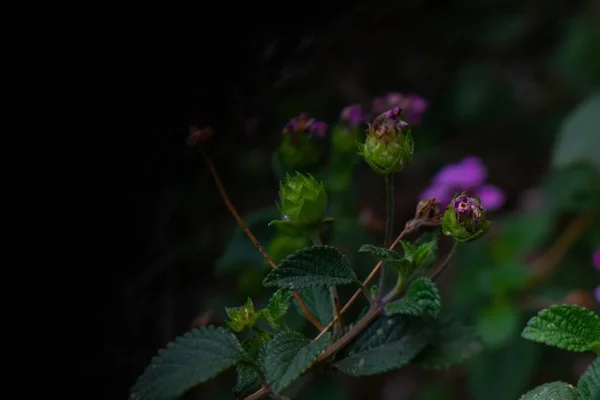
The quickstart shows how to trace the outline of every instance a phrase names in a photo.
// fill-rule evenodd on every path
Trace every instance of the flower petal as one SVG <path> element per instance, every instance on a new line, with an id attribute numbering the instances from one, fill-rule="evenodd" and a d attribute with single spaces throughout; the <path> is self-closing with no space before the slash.
<path id="1" fill-rule="evenodd" d="M 492 185 L 483 185 L 475 190 L 475 195 L 480 197 L 482 205 L 486 210 L 493 211 L 501 208 L 505 203 L 506 197 L 503 191 L 497 187 Z"/>

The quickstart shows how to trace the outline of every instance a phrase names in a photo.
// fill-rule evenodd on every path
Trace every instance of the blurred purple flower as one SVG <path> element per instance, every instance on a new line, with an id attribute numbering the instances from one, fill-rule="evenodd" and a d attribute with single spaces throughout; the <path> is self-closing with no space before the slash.
<path id="1" fill-rule="evenodd" d="M 447 165 L 440 170 L 432 180 L 432 184 L 420 196 L 420 200 L 434 198 L 438 200 L 444 207 L 448 205 L 455 193 L 459 192 L 466 191 L 469 196 L 480 198 L 482 206 L 491 211 L 501 208 L 505 203 L 505 195 L 503 191 L 497 187 L 489 184 L 485 184 L 488 174 L 487 169 L 480 158 L 473 156 L 468 156 L 458 163 Z"/>
<path id="2" fill-rule="evenodd" d="M 597 286 L 595 290 L 595 296 L 597 301 L 600 302 L 600 286 Z"/>
<path id="3" fill-rule="evenodd" d="M 298 116 L 291 119 L 285 126 L 283 130 L 283 134 L 291 134 L 298 133 L 307 132 L 311 135 L 318 136 L 324 136 L 326 131 L 327 126 L 325 122 L 321 121 L 318 121 L 313 118 L 309 118 L 307 113 L 303 112 Z"/>
<path id="4" fill-rule="evenodd" d="M 351 126 L 356 126 L 364 123 L 367 119 L 366 115 L 363 112 L 363 107 L 359 104 L 352 104 L 342 109 L 340 116 L 340 120 L 345 123 Z"/>
<path id="5" fill-rule="evenodd" d="M 596 268 L 600 270 L 600 249 L 598 249 L 594 252 L 593 257 L 593 263 Z"/>
<path id="6" fill-rule="evenodd" d="M 419 125 L 422 121 L 422 114 L 428 109 L 429 105 L 428 101 L 422 96 L 414 94 L 404 94 L 396 92 L 390 92 L 384 97 L 376 97 L 373 101 L 373 111 L 375 114 L 379 114 L 390 108 L 398 107 L 402 110 L 403 118 L 411 125 Z"/>

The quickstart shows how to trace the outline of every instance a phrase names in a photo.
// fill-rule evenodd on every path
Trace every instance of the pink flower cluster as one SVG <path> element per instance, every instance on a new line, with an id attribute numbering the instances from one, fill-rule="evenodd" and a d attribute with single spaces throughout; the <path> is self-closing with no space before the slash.
<path id="1" fill-rule="evenodd" d="M 496 186 L 486 183 L 488 172 L 481 159 L 475 156 L 469 156 L 457 163 L 447 165 L 440 170 L 433 179 L 431 184 L 420 196 L 420 200 L 435 198 L 445 207 L 450 203 L 454 194 L 464 191 L 471 197 L 479 197 L 482 205 L 486 210 L 491 211 L 499 209 L 504 205 L 506 200 L 504 192 Z"/>
<path id="2" fill-rule="evenodd" d="M 396 108 L 401 110 L 401 118 L 406 121 L 410 125 L 419 125 L 422 121 L 422 115 L 429 107 L 428 101 L 422 96 L 415 94 L 405 94 L 397 92 L 391 92 L 383 96 L 374 98 L 372 103 L 371 114 L 365 112 L 360 104 L 353 104 L 346 107 L 340 112 L 340 120 L 345 123 L 351 126 L 356 126 L 362 124 L 387 111 Z"/>

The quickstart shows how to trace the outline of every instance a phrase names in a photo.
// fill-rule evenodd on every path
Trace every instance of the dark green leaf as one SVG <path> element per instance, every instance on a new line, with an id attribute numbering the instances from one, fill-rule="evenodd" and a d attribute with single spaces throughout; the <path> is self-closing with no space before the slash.
<path id="1" fill-rule="evenodd" d="M 417 357 L 415 361 L 427 369 L 431 369 L 435 370 L 448 368 L 462 363 L 466 360 L 478 354 L 483 350 L 483 346 L 474 329 L 466 327 L 458 321 L 450 318 L 444 318 L 439 321 L 433 340 Z"/>
<path id="2" fill-rule="evenodd" d="M 315 286 L 310 288 L 302 289 L 299 292 L 307 307 L 311 312 L 323 326 L 327 325 L 333 318 L 333 313 L 331 300 L 329 291 L 327 288 Z M 298 307 L 299 314 L 304 315 L 300 308 Z M 298 306 L 295 300 L 294 303 Z"/>
<path id="3" fill-rule="evenodd" d="M 576 352 L 581 352 L 591 350 L 595 347 L 600 345 L 600 317 L 593 312 L 577 305 L 554 305 L 545 310 L 539 311 L 538 315 L 530 319 L 521 335 L 526 339 L 557 347 L 563 349 Z"/>
<path id="4" fill-rule="evenodd" d="M 244 352 L 247 357 L 253 365 L 242 363 L 238 364 L 236 369 L 237 373 L 237 383 L 233 390 L 236 397 L 241 397 L 255 390 L 261 385 L 262 381 L 261 375 L 256 371 L 259 369 L 264 372 L 264 365 L 263 360 L 260 356 L 261 352 L 266 344 L 271 339 L 269 335 L 265 333 L 261 333 L 243 342 L 242 345 Z"/>
<path id="5" fill-rule="evenodd" d="M 279 264 L 278 268 L 271 271 L 264 279 L 263 284 L 268 287 L 277 287 L 291 289 L 300 289 L 317 286 L 327 287 L 352 283 L 357 280 L 357 276 L 351 268 L 345 256 L 338 250 L 334 247 L 330 246 L 317 245 L 306 248 L 297 251 L 286 258 Z"/>
<path id="6" fill-rule="evenodd" d="M 177 399 L 191 388 L 216 376 L 245 358 L 240 344 L 232 332 L 222 328 L 211 327 L 196 329 L 183 335 L 167 345 L 167 348 L 159 351 L 158 355 L 153 358 L 150 364 L 139 378 L 131 390 L 130 399 L 157 400 Z"/>
<path id="7" fill-rule="evenodd" d="M 404 315 L 397 315 L 390 317 L 384 316 L 377 319 L 356 338 L 343 352 L 333 366 L 341 371 L 354 376 L 373 375 L 400 368 L 410 362 L 430 341 L 434 332 L 434 325 L 423 319 Z"/>
<path id="8" fill-rule="evenodd" d="M 471 359 L 468 363 L 468 369 L 466 374 L 468 378 L 468 384 L 471 395 L 464 397 L 475 400 L 499 400 L 516 399 L 526 391 L 527 385 L 531 380 L 533 373 L 537 370 L 540 348 L 537 344 L 524 340 L 515 332 L 510 341 L 504 344 L 501 348 L 484 350 L 480 355 Z"/>
<path id="9" fill-rule="evenodd" d="M 583 375 L 579 380 L 577 386 L 581 399 L 582 400 L 600 400 L 600 358 L 596 358 L 596 360 L 591 364 Z"/>
<path id="10" fill-rule="evenodd" d="M 402 257 L 396 252 L 387 248 L 374 246 L 369 244 L 365 244 L 360 247 L 359 252 L 364 252 L 369 253 L 378 261 L 383 261 L 392 265 L 398 265 L 402 262 Z"/>
<path id="11" fill-rule="evenodd" d="M 289 290 L 283 289 L 278 289 L 271 298 L 266 308 L 260 311 L 260 316 L 272 327 L 276 329 L 280 327 L 282 318 L 285 316 L 289 308 L 291 302 L 292 294 Z"/>
<path id="12" fill-rule="evenodd" d="M 441 309 L 441 300 L 439 290 L 433 281 L 426 277 L 419 277 L 412 282 L 408 288 L 405 296 L 400 300 L 386 304 L 385 309 L 387 315 L 402 314 L 417 316 L 423 316 L 437 318 Z"/>
<path id="13" fill-rule="evenodd" d="M 268 382 L 275 393 L 279 393 L 307 370 L 318 356 L 326 347 L 330 338 L 330 334 L 328 333 L 322 336 L 319 340 L 312 342 L 307 339 L 301 334 L 297 332 L 284 331 L 275 336 L 267 345 L 265 349 L 265 373 Z"/>
<path id="14" fill-rule="evenodd" d="M 520 400 L 578 400 L 578 395 L 577 390 L 571 385 L 567 383 L 558 381 L 540 385 L 520 397 Z"/>
<path id="15" fill-rule="evenodd" d="M 598 157 L 598 149 L 600 149 L 600 136 L 598 133 L 598 126 L 600 126 L 600 93 L 595 93 L 578 106 L 565 121 L 562 127 L 555 145 L 553 160 L 554 167 L 564 167 L 582 161 L 593 163 L 597 171 L 600 171 L 600 157 Z"/>
<path id="16" fill-rule="evenodd" d="M 427 263 L 434 258 L 437 251 L 437 241 L 432 241 L 419 245 L 416 249 L 414 255 L 414 259 L 416 266 L 420 266 Z"/>

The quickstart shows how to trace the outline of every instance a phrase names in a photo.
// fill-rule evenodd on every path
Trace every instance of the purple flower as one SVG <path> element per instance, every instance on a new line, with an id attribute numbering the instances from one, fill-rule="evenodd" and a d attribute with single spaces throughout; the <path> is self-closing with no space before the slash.
<path id="1" fill-rule="evenodd" d="M 597 286 L 595 290 L 595 296 L 597 301 L 600 302 L 600 286 Z"/>
<path id="2" fill-rule="evenodd" d="M 593 263 L 596 268 L 600 270 L 600 249 L 598 249 L 594 252 L 593 257 Z"/>
<path id="3" fill-rule="evenodd" d="M 324 136 L 327 126 L 325 122 L 315 120 L 314 118 L 309 118 L 307 113 L 303 113 L 298 116 L 291 119 L 285 126 L 283 130 L 283 134 L 291 134 L 298 133 L 307 132 L 311 135 L 318 136 Z"/>
<path id="4" fill-rule="evenodd" d="M 367 118 L 363 111 L 363 107 L 359 104 L 352 104 L 342 109 L 340 116 L 340 120 L 345 123 L 351 126 L 356 126 L 361 124 L 365 122 Z"/>
<path id="5" fill-rule="evenodd" d="M 402 110 L 404 119 L 411 125 L 419 125 L 422 121 L 422 114 L 428 109 L 429 105 L 426 99 L 419 95 L 413 94 L 404 94 L 396 92 L 390 92 L 384 97 L 376 97 L 373 101 L 373 112 L 377 114 L 381 113 L 387 109 L 397 107 Z"/>
<path id="6" fill-rule="evenodd" d="M 442 205 L 446 206 L 451 200 L 455 193 L 465 191 L 471 196 L 480 198 L 482 206 L 491 211 L 501 208 L 505 202 L 505 195 L 502 190 L 495 186 L 489 184 L 485 184 L 487 177 L 487 169 L 480 158 L 473 156 L 469 156 L 457 163 L 447 165 L 440 170 L 433 179 L 431 185 L 420 195 L 420 199 L 436 198 Z"/>

